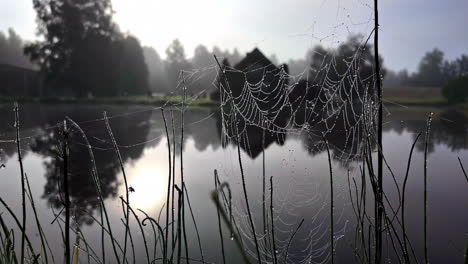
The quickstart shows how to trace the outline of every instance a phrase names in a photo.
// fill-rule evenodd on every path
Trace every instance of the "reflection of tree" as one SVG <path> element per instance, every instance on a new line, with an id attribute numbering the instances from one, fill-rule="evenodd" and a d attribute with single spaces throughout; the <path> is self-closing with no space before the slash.
<path id="1" fill-rule="evenodd" d="M 211 110 L 203 109 L 195 109 L 185 110 L 184 119 L 184 149 L 187 141 L 193 138 L 196 149 L 201 152 L 211 145 L 216 150 L 220 144 L 220 138 L 217 132 L 216 125 L 216 120 L 212 117 L 209 116 L 212 115 Z M 163 144 L 167 144 L 165 138 L 166 134 L 161 112 L 159 111 L 154 111 L 151 120 L 151 128 L 147 135 L 149 140 L 145 145 L 146 148 L 155 147 L 163 140 Z M 177 109 L 173 109 L 174 126 L 175 128 L 176 155 L 180 155 L 181 123 L 181 112 Z M 171 118 L 171 109 L 167 108 L 164 112 L 166 117 L 169 135 L 169 139 L 171 143 L 171 152 L 174 139 Z"/>
<path id="2" fill-rule="evenodd" d="M 216 119 L 212 117 L 205 119 L 213 112 L 200 109 L 192 109 L 194 110 L 187 111 L 185 115 L 186 124 L 189 124 L 185 130 L 189 136 L 194 139 L 195 147 L 199 152 L 206 150 L 207 147 L 211 145 L 215 149 L 219 148 L 220 142 L 220 138 L 217 132 L 217 128 Z"/>
<path id="3" fill-rule="evenodd" d="M 365 133 L 363 133 L 362 125 L 357 124 L 353 127 L 347 127 L 340 118 L 337 121 L 333 130 L 328 131 L 326 125 L 321 123 L 308 130 L 304 130 L 301 136 L 304 147 L 311 156 L 314 156 L 326 151 L 324 141 L 322 137 L 322 132 L 325 132 L 325 138 L 328 142 L 332 156 L 332 159 L 343 167 L 347 169 L 352 162 L 362 160 L 362 149 L 366 140 L 364 138 Z M 368 138 L 372 145 L 371 149 L 375 150 L 375 144 L 372 143 L 372 138 Z"/>
<path id="4" fill-rule="evenodd" d="M 75 209 L 75 219 L 78 224 L 89 224 L 93 221 L 84 211 L 91 213 L 98 208 L 100 203 L 92 180 L 91 173 L 92 164 L 87 149 L 81 136 L 78 131 L 72 130 L 69 142 L 69 161 L 68 165 L 69 171 L 70 196 L 72 205 Z M 104 199 L 116 196 L 119 183 L 117 178 L 120 168 L 103 122 L 98 121 L 82 126 L 93 148 L 103 196 Z M 63 176 L 63 162 L 61 158 L 60 147 L 61 133 L 60 128 L 55 128 L 35 139 L 31 145 L 31 150 L 46 157 L 44 164 L 46 171 L 45 175 L 47 182 L 44 188 L 43 198 L 47 199 L 49 204 L 55 208 L 62 208 L 60 196 L 62 192 Z M 144 112 L 136 115 L 119 117 L 110 120 L 111 127 L 119 145 L 130 145 L 136 142 L 145 142 L 148 134 L 150 112 Z M 121 149 L 124 161 L 133 160 L 140 157 L 144 148 L 144 144 Z M 92 116 L 87 116 L 85 111 L 66 113 L 80 120 L 92 120 Z M 58 120 L 44 121 L 45 127 Z"/>
<path id="5" fill-rule="evenodd" d="M 434 151 L 435 145 L 442 144 L 448 147 L 452 151 L 457 151 L 463 149 L 465 149 L 468 143 L 467 130 L 467 123 L 468 121 L 464 114 L 453 110 L 449 110 L 440 114 L 440 118 L 432 121 L 430 129 L 430 139 L 428 143 L 428 152 L 430 153 Z M 425 120 L 412 120 L 408 122 L 403 122 L 403 126 L 400 122 L 389 122 L 383 131 L 394 131 L 400 134 L 406 131 L 413 133 L 413 140 L 415 139 L 417 134 L 421 132 L 424 133 L 426 129 L 427 124 Z M 424 151 L 425 143 L 423 139 L 420 139 L 415 147 L 420 151 Z"/>
<path id="6" fill-rule="evenodd" d="M 55 125 L 67 115 L 81 125 L 92 145 L 103 190 L 104 198 L 115 197 L 119 183 L 118 175 L 120 171 L 104 122 L 99 120 L 102 116 L 101 106 L 60 105 L 23 105 L 20 111 L 22 144 L 25 153 L 31 150 L 45 157 L 46 182 L 43 195 L 50 205 L 58 209 L 62 207 L 59 198 L 62 179 L 62 162 L 60 158 L 60 131 Z M 131 109 L 106 106 L 110 116 L 121 111 L 138 113 L 111 118 L 110 123 L 125 162 L 137 159 L 141 156 L 143 149 L 166 144 L 164 127 L 160 111 L 138 111 L 142 108 Z M 87 148 L 83 144 L 81 136 L 73 129 L 70 141 L 70 175 L 71 197 L 73 206 L 92 212 L 100 206 L 91 178 L 90 171 L 91 166 Z M 188 140 L 193 140 L 196 149 L 201 152 L 211 146 L 215 149 L 220 146 L 223 125 L 222 116 L 219 110 L 191 109 L 185 112 L 185 126 L 184 147 Z M 248 125 L 240 119 L 239 123 L 224 118 L 226 133 L 232 140 L 222 144 L 223 149 L 229 144 L 236 146 L 236 130 L 240 131 L 240 147 L 253 159 L 261 155 L 262 150 L 274 144 L 283 145 L 287 136 L 279 131 L 265 131 L 259 127 Z M 464 149 L 468 142 L 466 135 L 467 121 L 464 114 L 448 111 L 432 122 L 429 152 L 433 151 L 436 144 L 446 145 L 453 151 Z M 348 126 L 339 118 L 333 129 L 326 134 L 335 161 L 347 168 L 352 160 L 360 160 L 363 134 L 358 128 L 353 135 Z M 321 132 L 327 130 L 323 125 L 312 123 L 299 135 L 304 147 L 311 156 L 325 152 Z M 397 133 L 408 132 L 416 134 L 425 130 L 426 124 L 425 120 L 404 122 L 404 127 L 398 121 L 386 123 L 384 132 L 396 131 Z M 11 107 L 0 108 L 0 124 L 3 128 L 1 139 L 14 139 L 13 114 Z M 174 118 L 176 129 L 176 154 L 180 154 L 180 111 L 174 110 Z M 16 153 L 14 143 L 1 143 L 2 158 L 7 159 Z M 78 223 L 89 223 L 90 218 L 83 214 L 76 214 Z M 165 112 L 168 120 L 170 140 L 173 141 L 169 108 Z M 424 141 L 421 137 L 417 146 L 421 152 L 424 148 Z M 283 120 L 277 119 L 283 126 Z M 91 122 L 83 121 L 96 120 Z"/>

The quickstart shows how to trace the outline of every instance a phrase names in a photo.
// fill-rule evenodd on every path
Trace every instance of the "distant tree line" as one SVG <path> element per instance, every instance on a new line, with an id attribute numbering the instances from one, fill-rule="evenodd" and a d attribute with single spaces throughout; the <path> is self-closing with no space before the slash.
<path id="1" fill-rule="evenodd" d="M 188 76 L 192 71 L 198 71 L 196 80 L 190 84 L 189 93 L 202 95 L 211 93 L 215 88 L 213 83 L 216 78 L 216 65 L 213 54 L 222 59 L 226 59 L 232 65 L 237 64 L 243 57 L 236 48 L 231 52 L 227 50 L 223 51 L 219 48 L 215 46 L 211 51 L 204 45 L 199 45 L 194 49 L 193 58 L 187 58 L 183 44 L 177 38 L 166 48 L 166 59 L 162 59 L 155 49 L 151 47 L 144 47 L 143 50 L 145 59 L 149 73 L 149 84 L 152 92 L 164 94 L 170 94 L 174 91 L 182 77 L 180 75 L 182 71 L 187 71 Z"/>
<path id="2" fill-rule="evenodd" d="M 0 63 L 39 69 L 44 78 L 49 95 L 94 96 L 114 96 L 137 95 L 153 93 L 166 94 L 173 94 L 181 79 L 181 71 L 193 72 L 197 71 L 196 81 L 192 82 L 189 90 L 191 94 L 204 93 L 211 93 L 215 86 L 216 74 L 213 53 L 233 67 L 243 58 L 236 48 L 232 52 L 215 47 L 211 50 L 202 45 L 196 46 L 192 58 L 187 58 L 183 44 L 177 38 L 166 48 L 164 60 L 152 47 L 143 47 L 135 37 L 121 32 L 117 25 L 113 22 L 111 0 L 33 0 L 33 6 L 37 15 L 37 29 L 38 41 L 25 44 L 13 30 L 9 30 L 8 35 L 0 32 Z M 308 50 L 304 59 L 289 60 L 287 64 L 290 75 L 298 75 L 311 80 L 316 87 L 326 77 L 332 80 L 338 80 L 349 66 L 347 60 L 360 51 L 358 73 L 362 80 L 371 81 L 373 58 L 371 45 L 362 43 L 362 36 L 352 36 L 336 48 L 326 48 L 320 45 Z M 453 61 L 446 61 L 441 50 L 435 49 L 426 54 L 421 60 L 417 72 L 413 73 L 404 70 L 400 72 L 386 71 L 384 85 L 389 87 L 394 86 L 443 86 L 450 80 L 468 73 L 468 55 L 463 55 Z M 273 53 L 269 58 L 272 63 L 278 65 L 278 58 Z M 335 72 L 324 71 L 333 62 Z"/>
<path id="3" fill-rule="evenodd" d="M 34 65 L 30 62 L 29 58 L 24 55 L 23 52 L 24 41 L 21 38 L 13 29 L 9 29 L 7 33 L 0 31 L 0 64 L 7 64 L 24 68 L 33 69 Z"/>
<path id="4" fill-rule="evenodd" d="M 307 51 L 305 59 L 293 60 L 289 60 L 288 66 L 291 75 L 298 76 L 302 79 L 299 83 L 298 92 L 302 92 L 306 86 L 308 91 L 307 97 L 310 100 L 318 96 L 326 96 L 323 89 L 327 89 L 332 88 L 334 91 L 339 86 L 355 94 L 355 98 L 362 95 L 368 86 L 368 94 L 374 94 L 374 60 L 373 45 L 363 41 L 365 37 L 359 35 L 350 35 L 347 40 L 336 47 L 332 48 L 327 48 L 321 45 L 317 45 L 311 49 Z M 383 66 L 383 59 L 379 55 L 382 71 L 382 75 L 385 76 L 387 71 Z M 327 102 L 327 97 L 322 99 Z M 349 80 L 359 80 L 355 82 Z"/>
<path id="5" fill-rule="evenodd" d="M 194 93 L 210 93 L 214 88 L 213 81 L 216 77 L 214 54 L 220 58 L 225 59 L 234 65 L 240 61 L 243 55 L 236 49 L 231 52 L 215 46 L 210 50 L 205 45 L 199 45 L 194 49 L 193 57 L 187 58 L 183 44 L 176 38 L 166 49 L 166 59 L 162 58 L 153 47 L 141 47 L 139 41 L 131 35 L 126 36 L 116 31 L 109 32 L 118 36 L 111 37 L 91 33 L 79 40 L 79 45 L 62 43 L 53 45 L 45 41 L 30 43 L 24 41 L 13 29 L 9 29 L 7 34 L 0 31 L 0 63 L 30 69 L 39 69 L 46 77 L 46 84 L 49 88 L 49 95 L 63 95 L 86 96 L 90 94 L 97 96 L 107 96 L 155 93 L 160 94 L 171 94 L 180 79 L 180 71 L 200 71 L 199 78 L 195 84 L 191 86 L 189 92 Z M 274 53 L 270 58 L 274 63 L 278 63 Z M 58 41 L 59 37 L 51 36 L 51 39 Z M 52 31 L 48 34 L 57 34 Z M 64 34 L 59 34 L 64 38 Z"/>
<path id="6" fill-rule="evenodd" d="M 401 86 L 416 87 L 443 87 L 450 81 L 468 74 L 468 56 L 463 54 L 458 58 L 452 61 L 446 60 L 442 51 L 436 48 L 424 55 L 420 62 L 416 72 L 410 74 L 406 69 L 398 72 L 389 71 L 383 84 L 389 88 Z"/>

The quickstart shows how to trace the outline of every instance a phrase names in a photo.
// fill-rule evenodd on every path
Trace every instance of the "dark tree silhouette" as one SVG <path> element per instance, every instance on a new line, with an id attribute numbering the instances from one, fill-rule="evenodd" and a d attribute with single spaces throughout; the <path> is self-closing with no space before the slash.
<path id="1" fill-rule="evenodd" d="M 144 47 L 143 50 L 144 57 L 148 68 L 149 76 L 149 85 L 152 92 L 161 93 L 167 93 L 169 90 L 168 85 L 168 81 L 166 77 L 166 73 L 165 62 L 160 56 L 154 48 L 150 47 Z"/>
<path id="2" fill-rule="evenodd" d="M 437 48 L 432 49 L 434 50 L 425 53 L 419 64 L 417 71 L 411 75 L 404 71 L 397 75 L 390 76 L 390 83 L 398 81 L 398 83 L 406 86 L 421 87 L 441 87 L 446 85 L 450 81 L 468 74 L 468 56 L 463 54 L 458 58 L 452 61 L 445 60 L 443 52 Z"/>
<path id="3" fill-rule="evenodd" d="M 414 85 L 423 86 L 440 86 L 444 84 L 445 80 L 443 72 L 444 60 L 444 53 L 436 48 L 431 51 L 426 53 L 422 59 L 418 67 L 418 71 L 414 76 L 412 81 Z"/>
<path id="4" fill-rule="evenodd" d="M 311 54 L 311 71 L 309 79 L 312 79 L 312 83 L 320 85 L 324 82 L 326 78 L 333 81 L 337 81 L 356 74 L 360 80 L 357 91 L 362 94 L 366 86 L 372 88 L 374 71 L 373 64 L 374 58 L 372 45 L 366 43 L 362 43 L 362 35 L 351 35 L 346 42 L 339 45 L 337 49 L 326 49 L 321 46 L 316 46 Z M 349 71 L 351 61 L 354 62 L 358 71 Z M 327 66 L 332 64 L 336 65 L 329 70 Z M 381 57 L 379 60 L 382 68 L 383 60 Z M 369 90 L 369 94 L 373 94 L 377 91 Z M 352 87 L 348 87 L 345 89 L 352 91 Z M 385 76 L 385 70 L 381 72 Z"/>
<path id="5" fill-rule="evenodd" d="M 210 70 L 209 66 L 214 66 L 214 61 L 213 56 L 204 45 L 198 45 L 194 51 L 194 55 L 191 61 L 192 67 L 200 71 L 200 77 L 197 81 L 191 88 L 191 92 L 196 93 L 204 92 L 206 94 L 210 94 L 214 89 L 212 83 L 216 77 L 216 71 L 214 71 L 212 67 Z"/>
<path id="6" fill-rule="evenodd" d="M 302 124 L 306 121 L 311 124 L 320 119 L 320 115 L 317 111 L 312 114 L 305 109 L 311 109 L 314 102 L 314 109 L 322 110 L 329 99 L 329 91 L 345 90 L 348 97 L 339 99 L 347 100 L 355 106 L 354 109 L 358 111 L 362 108 L 362 100 L 360 100 L 367 89 L 369 95 L 373 98 L 377 98 L 377 92 L 374 86 L 374 69 L 373 64 L 374 58 L 372 45 L 361 42 L 362 36 L 358 35 L 351 35 L 348 40 L 340 45 L 335 49 L 328 49 L 319 45 L 307 53 L 309 63 L 308 74 L 304 74 L 303 79 L 298 81 L 291 90 L 289 96 L 292 107 L 297 114 L 294 117 L 296 124 Z M 350 115 L 350 123 L 357 121 L 356 115 Z M 385 70 L 382 69 L 380 74 L 385 75 Z M 378 63 L 382 64 L 383 60 L 381 58 Z M 307 73 L 306 69 L 302 71 Z"/>
<path id="7" fill-rule="evenodd" d="M 132 36 L 128 36 L 117 43 L 118 47 L 117 46 L 118 51 L 121 55 L 118 72 L 119 73 L 116 85 L 118 95 L 141 94 L 146 94 L 149 90 L 148 80 L 149 76 L 147 66 L 144 59 L 143 50 L 138 40 Z"/>
<path id="8" fill-rule="evenodd" d="M 460 103 L 465 102 L 467 97 L 468 97 L 468 75 L 464 75 L 464 76 L 459 77 L 449 81 L 448 82 L 442 89 L 442 95 L 447 99 L 449 103 Z"/>
<path id="9" fill-rule="evenodd" d="M 148 88 L 147 81 L 147 72 L 140 45 L 134 37 L 124 37 L 112 20 L 112 9 L 110 0 L 79 0 L 75 1 L 59 0 L 33 0 L 34 7 L 38 18 L 38 34 L 43 40 L 37 41 L 26 46 L 24 50 L 25 54 L 29 56 L 31 60 L 39 65 L 46 78 L 47 84 L 53 87 L 52 95 L 65 94 L 83 96 L 91 94 L 101 96 L 109 96 L 127 94 L 146 93 Z"/>
<path id="10" fill-rule="evenodd" d="M 117 35 L 116 29 L 112 21 L 111 13 L 111 4 L 109 0 L 81 0 L 77 1 L 55 0 L 33 0 L 33 5 L 37 15 L 38 28 L 36 33 L 45 40 L 38 41 L 26 46 L 25 53 L 45 71 L 52 77 L 58 78 L 64 71 L 68 70 L 70 61 L 76 48 L 81 42 L 85 38 L 91 35 L 101 36 L 111 38 Z"/>
<path id="11" fill-rule="evenodd" d="M 177 87 L 180 76 L 181 71 L 190 69 L 190 64 L 186 58 L 184 47 L 178 39 L 175 39 L 169 46 L 166 50 L 167 59 L 166 60 L 166 70 L 168 77 L 169 83 L 169 87 L 170 91 L 175 91 L 176 86 Z"/>

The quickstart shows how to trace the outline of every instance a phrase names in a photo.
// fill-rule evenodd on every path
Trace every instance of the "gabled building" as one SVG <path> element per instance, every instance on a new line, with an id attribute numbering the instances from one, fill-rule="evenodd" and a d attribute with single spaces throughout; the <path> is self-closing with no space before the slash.
<path id="1" fill-rule="evenodd" d="M 254 48 L 251 52 L 247 53 L 245 57 L 237 64 L 233 68 L 225 67 L 225 71 L 226 81 L 223 76 L 219 76 L 220 83 L 222 87 L 217 88 L 231 89 L 230 90 L 234 96 L 240 95 L 245 86 L 255 87 L 260 89 L 263 93 L 268 94 L 272 92 L 279 86 L 284 86 L 288 84 L 284 74 L 288 74 L 288 68 L 285 64 L 278 66 L 274 65 L 258 48 Z"/>
<path id="2" fill-rule="evenodd" d="M 285 134 L 281 128 L 285 128 L 291 113 L 288 107 L 284 107 L 288 102 L 287 90 L 289 78 L 287 65 L 282 65 L 278 66 L 273 64 L 257 47 L 250 52 L 237 64 L 233 67 L 229 67 L 228 62 L 223 61 L 223 71 L 218 78 L 218 92 L 220 100 L 227 103 L 223 107 L 227 114 L 223 119 L 226 130 L 227 136 L 236 140 L 236 133 L 245 133 L 245 137 L 241 137 L 240 147 L 244 149 L 252 159 L 257 157 L 265 147 L 275 142 L 278 144 L 284 143 Z M 239 111 L 238 115 L 233 115 L 231 111 Z M 232 105 L 238 105 L 233 110 Z"/>

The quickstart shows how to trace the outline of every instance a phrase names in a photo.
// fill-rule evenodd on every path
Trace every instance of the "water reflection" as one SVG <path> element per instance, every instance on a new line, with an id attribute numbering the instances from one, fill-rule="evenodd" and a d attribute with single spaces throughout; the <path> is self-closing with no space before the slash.
<path id="1" fill-rule="evenodd" d="M 435 120 L 431 122 L 430 131 L 430 141 L 428 141 L 428 152 L 432 154 L 436 145 L 445 145 L 453 152 L 465 149 L 468 145 L 467 130 L 468 118 L 462 113 L 453 109 L 448 109 L 435 115 Z M 416 138 L 417 134 L 426 130 L 427 122 L 426 122 L 428 111 L 419 114 L 418 119 L 404 120 L 405 118 L 404 112 L 399 111 L 395 111 L 391 121 L 384 128 L 384 132 L 396 132 L 400 135 L 406 131 L 413 134 L 413 140 Z M 420 151 L 424 151 L 424 140 L 419 140 L 416 145 L 416 148 Z"/>
<path id="2" fill-rule="evenodd" d="M 41 197 L 46 200 L 50 206 L 60 210 L 63 206 L 63 163 L 60 144 L 62 139 L 60 123 L 67 115 L 79 123 L 83 121 L 96 120 L 103 111 L 95 107 L 65 106 L 50 106 L 26 105 L 21 107 L 21 122 L 24 132 L 22 133 L 24 144 L 28 146 L 25 150 L 25 156 L 30 151 L 41 155 L 44 159 L 44 163 L 46 183 Z M 80 225 L 93 223 L 90 215 L 99 207 L 99 201 L 91 175 L 92 162 L 86 147 L 80 134 L 74 130 L 70 135 L 69 173 L 70 197 L 73 208 L 76 223 Z M 114 154 L 109 151 L 110 145 L 108 139 L 108 135 L 103 122 L 94 122 L 87 124 L 83 124 L 82 127 L 94 148 L 94 154 L 101 184 L 103 198 L 116 197 L 119 182 L 116 176 L 120 169 Z M 117 141 L 124 145 L 134 140 L 145 141 L 150 125 L 148 121 L 151 113 L 143 113 L 136 116 L 128 117 L 124 116 L 110 123 Z M 141 145 L 132 148 L 124 154 L 124 161 L 135 160 L 140 157 L 145 146 Z M 5 144 L 3 153 L 7 156 L 13 156 L 15 144 Z M 6 109 L 2 109 L 3 120 L 11 120 L 11 113 Z M 127 136 L 131 133 L 131 139 Z"/>
<path id="3" fill-rule="evenodd" d="M 94 106 L 70 106 L 26 105 L 21 108 L 23 113 L 35 113 L 35 115 L 22 114 L 23 134 L 28 146 L 24 152 L 32 151 L 44 157 L 45 176 L 46 180 L 42 197 L 48 201 L 49 205 L 57 209 L 61 209 L 62 171 L 63 167 L 60 150 L 61 130 L 57 125 L 66 115 L 80 123 L 92 144 L 104 198 L 114 198 L 123 191 L 119 177 L 120 169 L 103 121 L 100 121 L 102 108 Z M 304 148 L 311 157 L 324 152 L 324 147 L 321 133 L 325 128 L 316 125 L 313 129 L 303 131 L 298 135 L 291 135 L 246 124 L 242 121 L 232 122 L 222 118 L 219 110 L 196 109 L 185 112 L 185 132 L 183 147 L 190 138 L 194 141 L 197 151 L 202 152 L 211 147 L 214 151 L 221 146 L 226 149 L 230 144 L 237 145 L 237 132 L 242 131 L 239 136 L 241 149 L 250 159 L 255 159 L 266 149 L 273 145 L 283 146 L 289 137 L 299 138 Z M 131 173 L 135 187 L 139 191 L 134 195 L 140 207 L 146 208 L 161 201 L 162 197 L 153 196 L 157 191 L 146 186 L 164 186 L 166 172 L 154 166 L 151 162 L 138 160 L 144 151 L 160 144 L 165 134 L 162 117 L 159 110 L 150 111 L 138 108 L 128 109 L 106 106 L 110 113 L 128 113 L 111 119 L 110 123 L 117 141 L 121 147 L 122 155 Z M 77 224 L 89 224 L 93 221 L 85 212 L 91 213 L 99 207 L 99 202 L 91 176 L 91 164 L 87 149 L 80 134 L 74 131 L 70 139 L 70 171 L 69 175 L 71 199 L 75 209 Z M 464 114 L 451 110 L 440 113 L 431 128 L 431 140 L 428 146 L 429 153 L 433 152 L 436 144 L 444 144 L 453 152 L 467 147 L 467 120 Z M 344 167 L 348 167 L 351 161 L 359 160 L 361 144 L 362 130 L 358 128 L 351 132 L 339 127 L 343 122 L 338 121 L 333 133 L 326 134 L 333 154 L 333 159 Z M 401 135 L 405 130 L 412 133 L 414 138 L 426 129 L 425 112 L 419 115 L 419 120 L 403 121 L 390 121 L 384 128 L 384 132 L 394 131 Z M 174 136 L 172 132 L 170 111 L 167 111 L 170 141 L 175 135 L 176 155 L 180 155 L 180 113 L 175 110 L 173 119 L 175 125 Z M 13 117 L 10 107 L 0 108 L 1 121 L 4 128 L 3 137 L 13 137 Z M 1 154 L 3 162 L 15 153 L 15 144 L 2 144 Z M 396 120 L 403 119 L 403 111 L 392 111 L 392 119 Z M 424 141 L 420 140 L 417 147 L 421 152 L 424 148 Z M 128 115 L 129 111 L 137 113 Z M 163 193 L 162 189 L 156 193 Z"/>
<path id="4" fill-rule="evenodd" d="M 88 150 L 80 133 L 73 129 L 69 141 L 69 169 L 70 199 L 74 209 L 75 221 L 80 225 L 84 223 L 89 224 L 93 222 L 90 216 L 99 206 L 100 202 L 91 176 L 92 165 Z M 33 138 L 30 144 L 31 151 L 39 154 L 45 158 L 44 165 L 46 169 L 45 176 L 47 180 L 42 197 L 53 207 L 59 209 L 63 207 L 62 199 L 63 181 L 63 162 L 60 144 L 62 139 L 60 126 L 55 126 L 59 120 L 57 116 L 51 116 L 51 119 L 38 120 L 40 128 L 46 132 L 40 136 Z M 102 121 L 90 125 L 83 124 L 83 129 L 93 147 L 103 198 L 115 197 L 120 183 L 117 177 L 120 168 L 108 139 L 109 137 Z M 133 141 L 145 141 L 150 127 L 149 121 L 150 113 L 146 112 L 133 117 L 124 116 L 111 121 L 112 130 L 119 144 L 126 145 Z M 94 111 L 88 112 L 78 108 L 67 111 L 67 115 L 76 120 L 92 120 L 97 116 Z M 139 145 L 133 147 L 123 155 L 124 162 L 138 159 L 141 155 L 145 146 Z M 131 133 L 131 141 L 127 136 Z"/>
<path id="5" fill-rule="evenodd" d="M 126 173 L 128 176 L 128 182 L 130 183 L 131 193 L 131 203 L 137 208 L 147 211 L 153 208 L 160 207 L 165 201 L 164 199 L 166 194 L 167 178 L 167 172 L 162 170 L 161 165 L 155 162 L 156 161 L 152 158 L 156 153 L 154 148 L 143 151 L 145 158 L 136 160 L 126 167 Z M 119 189 L 119 194 L 125 194 L 125 186 L 122 184 Z M 122 179 L 121 173 L 117 176 Z"/>
<path id="6" fill-rule="evenodd" d="M 299 137 L 303 146 L 307 151 L 310 156 L 315 156 L 325 151 L 324 137 L 329 144 L 334 161 L 339 162 L 344 167 L 348 167 L 351 162 L 361 159 L 362 152 L 361 149 L 364 143 L 362 122 L 355 118 L 343 120 L 344 115 L 338 114 L 333 125 L 333 129 L 329 128 L 326 122 L 319 122 L 313 119 L 305 125 L 303 118 L 299 124 L 297 116 L 293 117 L 289 115 L 278 115 L 274 121 L 273 125 L 262 127 L 252 124 L 241 119 L 236 120 L 236 115 L 228 114 L 223 115 L 219 112 L 215 112 L 215 116 L 217 120 L 217 127 L 219 135 L 223 140 L 222 143 L 224 149 L 230 144 L 235 145 L 239 144 L 240 148 L 252 159 L 256 159 L 264 150 L 275 144 L 279 146 L 283 146 L 289 137 L 295 138 Z M 289 128 L 283 129 L 287 123 L 295 124 Z M 323 137 L 321 133 L 325 133 Z"/>

